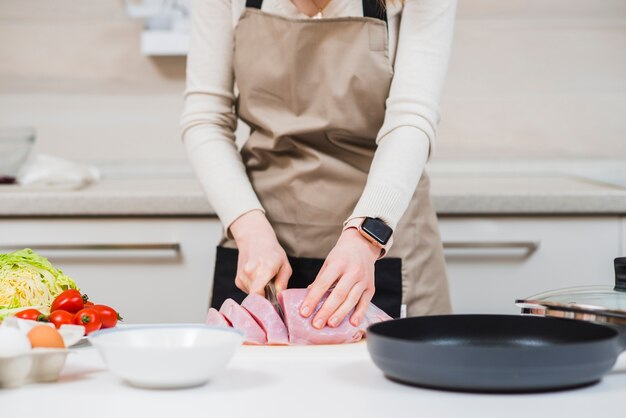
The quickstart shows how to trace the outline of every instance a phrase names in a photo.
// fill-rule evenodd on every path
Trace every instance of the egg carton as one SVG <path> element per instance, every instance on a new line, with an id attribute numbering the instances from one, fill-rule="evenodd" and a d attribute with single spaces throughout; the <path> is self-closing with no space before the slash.
<path id="1" fill-rule="evenodd" d="M 27 383 L 42 382 L 53 382 L 58 380 L 70 350 L 68 348 L 78 343 L 83 339 L 84 327 L 80 325 L 67 325 L 63 324 L 58 330 L 62 337 L 66 348 L 33 348 L 23 352 L 10 355 L 3 355 L 0 351 L 0 388 L 17 387 Z M 26 320 L 10 317 L 4 320 L 1 326 L 13 328 L 25 336 L 35 326 L 54 326 L 53 324 Z"/>

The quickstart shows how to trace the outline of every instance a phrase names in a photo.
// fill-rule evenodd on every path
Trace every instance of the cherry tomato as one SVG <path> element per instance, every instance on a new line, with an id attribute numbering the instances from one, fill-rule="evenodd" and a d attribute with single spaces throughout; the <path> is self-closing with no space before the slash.
<path id="1" fill-rule="evenodd" d="M 85 335 L 89 334 L 100 329 L 102 325 L 100 314 L 96 310 L 92 308 L 84 308 L 77 312 L 74 317 L 74 323 L 85 327 Z"/>
<path id="2" fill-rule="evenodd" d="M 46 322 L 46 316 L 36 309 L 26 309 L 19 312 L 15 314 L 15 317 L 23 319 L 30 320 Z"/>
<path id="3" fill-rule="evenodd" d="M 81 295 L 79 291 L 74 289 L 71 289 L 64 291 L 57 296 L 52 303 L 50 310 L 53 311 L 60 310 L 64 310 L 71 313 L 75 313 L 82 309 L 87 299 L 87 295 Z"/>
<path id="4" fill-rule="evenodd" d="M 49 318 L 49 322 L 53 323 L 57 329 L 64 324 L 74 324 L 74 317 L 75 315 L 69 312 L 62 310 L 57 310 L 50 313 Z"/>
<path id="5" fill-rule="evenodd" d="M 122 319 L 116 311 L 112 308 L 108 306 L 104 305 L 94 305 L 93 309 L 97 311 L 100 315 L 102 323 L 102 328 L 108 328 L 115 327 L 118 321 Z"/>

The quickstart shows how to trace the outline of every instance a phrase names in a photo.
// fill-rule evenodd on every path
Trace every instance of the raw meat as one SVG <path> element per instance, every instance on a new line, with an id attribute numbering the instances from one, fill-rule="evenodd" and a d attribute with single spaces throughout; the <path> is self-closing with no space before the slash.
<path id="1" fill-rule="evenodd" d="M 230 323 L 226 319 L 219 311 L 213 308 L 210 308 L 207 314 L 206 321 L 205 321 L 207 325 L 222 327 L 232 327 Z"/>
<path id="2" fill-rule="evenodd" d="M 246 309 L 263 329 L 267 335 L 267 344 L 278 345 L 287 345 L 289 342 L 287 331 L 284 323 L 273 305 L 265 298 L 256 294 L 249 294 L 243 301 L 241 306 Z"/>
<path id="3" fill-rule="evenodd" d="M 393 319 L 385 312 L 372 303 L 370 303 L 368 308 L 365 314 L 364 323 L 366 321 L 368 326 L 375 323 L 382 322 Z"/>
<path id="4" fill-rule="evenodd" d="M 358 342 L 364 337 L 367 327 L 372 324 L 393 319 L 375 305 L 370 304 L 362 322 L 358 327 L 354 327 L 349 321 L 350 313 L 340 325 L 334 328 L 326 327 L 320 330 L 314 328 L 311 323 L 314 314 L 308 318 L 302 317 L 299 312 L 300 307 L 308 289 L 289 289 L 282 292 L 277 296 L 285 314 L 285 324 L 281 319 L 273 306 L 263 297 L 256 295 L 248 295 L 240 305 L 231 299 L 227 299 L 222 305 L 219 311 L 212 308 L 208 310 L 206 324 L 217 326 L 233 327 L 244 333 L 246 344 L 269 344 L 282 345 L 287 344 L 302 345 L 325 344 L 340 344 Z M 316 308 L 315 313 L 327 298 L 327 293 Z"/>
<path id="5" fill-rule="evenodd" d="M 350 313 L 339 326 L 333 328 L 329 327 L 325 327 L 321 329 L 317 329 L 312 326 L 312 321 L 313 315 L 307 318 L 300 316 L 299 309 L 308 289 L 288 289 L 281 292 L 278 296 L 279 302 L 285 314 L 285 320 L 289 335 L 289 342 L 292 344 L 307 345 L 320 344 L 340 344 L 358 342 L 363 338 L 367 327 L 371 324 L 391 319 L 386 313 L 371 303 L 363 321 L 358 327 L 354 327 L 349 321 Z M 316 308 L 315 313 L 319 309 L 326 298 L 327 294 Z"/>
<path id="6" fill-rule="evenodd" d="M 232 325 L 236 329 L 242 332 L 245 338 L 245 343 L 253 345 L 266 344 L 267 342 L 266 334 L 261 327 L 254 319 L 247 310 L 242 307 L 232 299 L 229 298 L 224 301 L 219 311 Z"/>

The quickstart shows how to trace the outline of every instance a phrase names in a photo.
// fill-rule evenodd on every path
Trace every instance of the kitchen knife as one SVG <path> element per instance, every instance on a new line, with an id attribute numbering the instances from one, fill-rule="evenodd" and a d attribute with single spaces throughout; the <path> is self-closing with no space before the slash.
<path id="1" fill-rule="evenodd" d="M 277 298 L 277 293 L 274 282 L 273 280 L 266 284 L 265 289 L 265 296 L 268 301 L 273 305 L 281 318 L 284 322 L 285 317 Z"/>

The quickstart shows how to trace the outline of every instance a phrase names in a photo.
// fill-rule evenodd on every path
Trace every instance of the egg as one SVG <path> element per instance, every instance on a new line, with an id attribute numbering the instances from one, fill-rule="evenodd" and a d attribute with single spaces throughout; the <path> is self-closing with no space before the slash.
<path id="1" fill-rule="evenodd" d="M 22 354 L 31 351 L 31 345 L 26 335 L 20 331 L 18 329 L 6 326 L 0 326 L 0 357 L 10 357 Z"/>
<path id="2" fill-rule="evenodd" d="M 45 326 L 37 326 L 28 331 L 28 338 L 32 347 L 34 348 L 38 347 L 45 348 L 65 348 L 64 342 L 62 337 L 60 333 L 54 328 Z"/>

